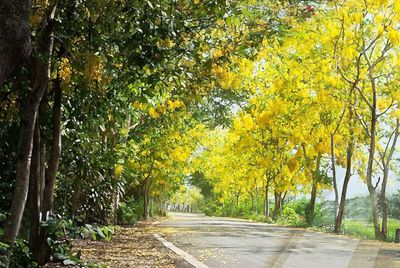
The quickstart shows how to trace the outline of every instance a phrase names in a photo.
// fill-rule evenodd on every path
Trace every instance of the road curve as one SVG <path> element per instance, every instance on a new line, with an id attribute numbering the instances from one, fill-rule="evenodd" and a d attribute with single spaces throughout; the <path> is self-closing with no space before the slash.
<path id="1" fill-rule="evenodd" d="M 187 252 L 211 268 L 219 268 L 223 267 L 242 268 L 258 267 L 263 268 L 347 268 L 400 268 L 400 246 L 396 244 L 390 244 L 373 241 L 359 240 L 331 234 L 312 232 L 303 229 L 279 227 L 274 225 L 220 217 L 209 217 L 197 214 L 169 213 L 169 217 L 154 227 L 152 231 L 160 234 L 179 248 Z"/>

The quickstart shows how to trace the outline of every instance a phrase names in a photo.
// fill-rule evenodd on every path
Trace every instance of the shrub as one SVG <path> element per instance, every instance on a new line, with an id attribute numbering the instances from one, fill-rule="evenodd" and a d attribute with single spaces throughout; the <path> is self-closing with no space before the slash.
<path id="1" fill-rule="evenodd" d="M 305 224 L 303 223 L 305 222 L 301 221 L 300 216 L 296 213 L 295 209 L 289 206 L 285 206 L 282 212 L 278 218 L 276 222 L 277 224 L 287 226 L 302 226 Z"/>
<path id="2" fill-rule="evenodd" d="M 128 201 L 127 203 L 123 202 L 120 203 L 117 213 L 117 220 L 118 224 L 127 225 L 132 225 L 136 223 L 140 216 L 140 211 L 141 211 L 139 207 L 141 204 L 136 203 L 133 201 Z"/>
<path id="3" fill-rule="evenodd" d="M 107 241 L 110 241 L 115 232 L 114 229 L 114 227 L 110 226 L 95 226 L 88 224 L 86 224 L 85 227 L 89 232 L 90 233 L 93 240 L 101 240 L 103 239 Z"/>

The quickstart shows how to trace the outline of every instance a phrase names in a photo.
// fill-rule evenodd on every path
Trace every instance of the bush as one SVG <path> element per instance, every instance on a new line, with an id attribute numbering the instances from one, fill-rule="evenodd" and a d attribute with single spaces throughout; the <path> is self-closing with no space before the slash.
<path id="1" fill-rule="evenodd" d="M 73 255 L 72 248 L 72 240 L 76 238 L 84 238 L 90 235 L 93 240 L 98 240 L 103 239 L 107 241 L 110 241 L 114 233 L 114 228 L 110 226 L 102 226 L 86 224 L 85 226 L 77 226 L 73 220 L 69 219 L 63 219 L 59 217 L 55 217 L 45 222 L 42 222 L 42 226 L 47 226 L 48 233 L 48 237 L 47 241 L 50 247 L 52 256 L 53 256 L 54 260 L 61 262 L 65 265 L 73 265 L 88 266 L 93 265 L 85 262 L 81 258 L 81 252 L 79 251 Z M 33 266 L 25 266 L 29 268 Z"/>
<path id="2" fill-rule="evenodd" d="M 296 213 L 295 209 L 289 206 L 285 206 L 282 212 L 278 218 L 276 222 L 277 224 L 287 226 L 304 226 L 304 222 L 302 221 L 301 220 L 300 216 Z"/>
<path id="3" fill-rule="evenodd" d="M 85 227 L 90 233 L 93 240 L 101 240 L 103 239 L 107 241 L 110 241 L 115 232 L 114 227 L 110 226 L 95 226 L 88 224 L 86 224 Z"/>
<path id="4" fill-rule="evenodd" d="M 76 237 L 84 238 L 84 229 L 80 227 L 77 227 L 75 223 L 71 220 L 63 219 L 59 217 L 56 217 L 44 222 L 42 222 L 42 226 L 46 226 L 48 231 L 48 236 L 47 241 L 49 245 L 51 250 L 51 254 L 55 260 L 61 262 L 65 265 L 70 265 L 85 264 L 81 259 L 81 253 L 79 252 L 75 254 L 72 253 L 72 238 L 78 238 Z"/>
<path id="5" fill-rule="evenodd" d="M 141 214 L 142 208 L 141 210 L 141 205 L 139 202 L 135 202 L 132 200 L 125 203 L 126 202 L 121 202 L 118 209 L 117 214 L 117 220 L 118 224 L 125 225 L 132 225 L 136 223 L 139 218 Z"/>
<path id="6" fill-rule="evenodd" d="M 334 229 L 334 225 L 333 208 L 328 207 L 323 201 L 322 203 L 320 203 L 316 204 L 312 226 L 313 226 L 324 229 L 326 231 L 333 231 Z"/>

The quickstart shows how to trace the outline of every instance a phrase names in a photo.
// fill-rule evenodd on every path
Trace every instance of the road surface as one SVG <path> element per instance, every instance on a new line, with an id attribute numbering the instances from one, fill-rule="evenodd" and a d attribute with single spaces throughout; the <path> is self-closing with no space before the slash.
<path id="1" fill-rule="evenodd" d="M 372 241 L 358 240 L 332 234 L 312 232 L 302 229 L 279 227 L 274 225 L 220 217 L 208 217 L 196 214 L 169 213 L 169 217 L 154 227 L 153 232 L 158 233 L 176 246 L 211 268 L 219 268 L 223 267 L 242 268 L 258 267 L 267 268 L 346 268 L 400 268 L 400 246 L 396 244 L 391 244 Z"/>

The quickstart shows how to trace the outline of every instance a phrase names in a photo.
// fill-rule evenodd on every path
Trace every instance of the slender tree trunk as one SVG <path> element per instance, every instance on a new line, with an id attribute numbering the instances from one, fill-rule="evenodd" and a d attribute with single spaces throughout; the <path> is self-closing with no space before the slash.
<path id="1" fill-rule="evenodd" d="M 335 221 L 335 226 L 334 230 L 338 235 L 341 231 L 342 224 L 345 211 L 347 192 L 349 182 L 351 177 L 352 165 L 352 160 L 354 148 L 354 131 L 353 116 L 354 112 L 353 109 L 353 105 L 351 99 L 353 93 L 352 89 L 349 96 L 348 115 L 348 124 L 350 136 L 350 140 L 347 147 L 346 152 L 346 171 L 343 183 L 339 208 Z"/>
<path id="2" fill-rule="evenodd" d="M 1 88 L 14 69 L 18 66 L 28 61 L 33 47 L 31 40 L 31 35 L 29 27 L 29 11 L 31 7 L 31 0 L 2 0 L 0 3 L 0 75 L 0 88 Z"/>
<path id="3" fill-rule="evenodd" d="M 53 38 L 55 7 L 49 18 L 47 25 L 45 25 L 42 33 L 40 46 L 38 50 L 39 54 L 47 56 L 47 62 L 43 62 L 43 60 L 38 57 L 33 60 L 35 61 L 34 68 L 35 74 L 32 91 L 25 103 L 25 108 L 22 116 L 21 123 L 17 169 L 15 184 L 15 190 L 11 206 L 10 215 L 6 221 L 4 235 L 4 241 L 10 246 L 6 254 L 7 254 L 5 266 L 8 267 L 12 249 L 20 228 L 21 221 L 27 198 L 29 183 L 30 170 L 33 142 L 34 130 L 37 118 L 40 103 L 47 86 L 50 74 L 51 64 L 51 57 L 53 49 Z"/>
<path id="4" fill-rule="evenodd" d="M 334 202 L 334 209 L 333 207 L 334 213 L 334 219 L 336 222 L 336 219 L 338 211 L 338 202 L 339 200 L 337 182 L 336 170 L 335 159 L 335 147 L 334 134 L 332 133 L 330 137 L 330 141 L 331 165 L 332 175 L 333 181 L 333 185 L 335 197 Z"/>
<path id="5" fill-rule="evenodd" d="M 279 193 L 275 191 L 274 194 L 275 202 L 274 206 L 273 219 L 276 220 L 279 214 L 281 209 L 281 205 L 282 193 Z"/>
<path id="6" fill-rule="evenodd" d="M 251 200 L 251 210 L 254 214 L 255 210 L 255 198 L 253 193 L 249 193 Z"/>
<path id="7" fill-rule="evenodd" d="M 354 149 L 353 138 L 349 143 L 347 148 L 346 171 L 344 179 L 343 186 L 342 190 L 338 213 L 335 222 L 335 233 L 340 233 L 344 214 L 345 210 L 346 201 L 348 185 L 349 182 L 351 177 L 352 163 L 353 147 Z"/>
<path id="8" fill-rule="evenodd" d="M 265 184 L 265 189 L 264 206 L 264 215 L 268 220 L 270 216 L 269 213 L 269 193 L 270 181 L 267 177 L 266 186 Z"/>
<path id="9" fill-rule="evenodd" d="M 61 112 L 62 94 L 60 80 L 56 79 L 54 83 L 54 95 L 53 118 L 53 133 L 51 151 L 47 170 L 46 168 L 45 186 L 43 200 L 42 214 L 51 213 L 53 208 L 54 194 L 55 189 L 56 175 L 58 170 L 59 162 L 61 154 L 61 125 L 62 117 Z"/>
<path id="10" fill-rule="evenodd" d="M 389 168 L 385 166 L 383 174 L 383 178 L 382 185 L 381 194 L 380 199 L 381 197 L 382 211 L 382 222 L 381 233 L 381 237 L 385 242 L 387 239 L 387 230 L 388 210 L 388 201 L 386 197 L 386 189 L 389 170 Z"/>
<path id="11" fill-rule="evenodd" d="M 32 158 L 30 175 L 29 190 L 29 195 L 28 193 L 29 200 L 30 222 L 30 227 L 29 246 L 30 250 L 35 258 L 36 260 L 38 253 L 38 242 L 39 238 L 40 218 L 41 187 L 40 183 L 41 179 L 41 142 L 40 137 L 39 122 L 36 122 L 33 144 Z"/>
<path id="12" fill-rule="evenodd" d="M 376 186 L 373 185 L 372 180 L 373 164 L 375 155 L 376 139 L 376 125 L 377 121 L 376 106 L 376 94 L 375 87 L 373 87 L 373 99 L 372 106 L 370 109 L 371 113 L 370 130 L 370 137 L 369 152 L 367 168 L 366 177 L 366 181 L 367 185 L 370 195 L 370 199 L 373 217 L 374 231 L 376 239 L 381 239 L 380 233 L 379 218 L 378 203 L 378 199 L 376 190 Z"/>
<path id="13" fill-rule="evenodd" d="M 43 198 L 42 205 L 41 209 L 42 215 L 44 221 L 48 220 L 48 216 L 52 214 L 54 197 L 55 186 L 56 176 L 59 164 L 59 160 L 61 155 L 61 104 L 62 100 L 61 81 L 57 78 L 54 84 L 54 95 L 53 118 L 53 133 L 50 157 L 48 162 L 48 166 L 45 173 L 45 183 L 43 193 Z M 40 244 L 41 248 L 38 249 L 39 255 L 37 261 L 39 265 L 43 265 L 50 260 L 50 248 L 47 242 L 48 231 L 46 227 L 41 227 L 40 234 L 40 238 L 41 242 Z"/>
<path id="14" fill-rule="evenodd" d="M 143 196 L 144 200 L 143 205 L 143 218 L 144 220 L 148 220 L 150 215 L 150 198 L 149 194 L 151 185 L 151 178 L 149 177 L 147 177 L 144 183 L 143 188 Z"/>
<path id="15" fill-rule="evenodd" d="M 389 153 L 386 159 L 383 159 L 382 163 L 384 168 L 383 173 L 383 178 L 381 190 L 382 212 L 382 228 L 381 233 L 382 239 L 386 241 L 387 239 L 387 231 L 388 209 L 388 201 L 386 197 L 386 189 L 389 175 L 390 165 L 396 146 L 399 135 L 399 120 L 397 119 L 396 123 L 396 127 L 394 131 L 394 135 L 392 143 L 390 149 Z"/>
<path id="16" fill-rule="evenodd" d="M 320 166 L 321 160 L 321 154 L 319 153 L 317 157 L 316 166 L 315 170 L 313 173 L 313 181 L 311 194 L 310 207 L 307 214 L 308 214 L 308 224 L 312 224 L 314 219 L 315 210 L 317 194 L 318 179 Z"/>
<path id="17" fill-rule="evenodd" d="M 280 212 L 282 212 L 282 211 L 285 201 L 288 191 L 285 191 L 285 192 L 282 197 L 281 200 L 280 208 Z"/>

